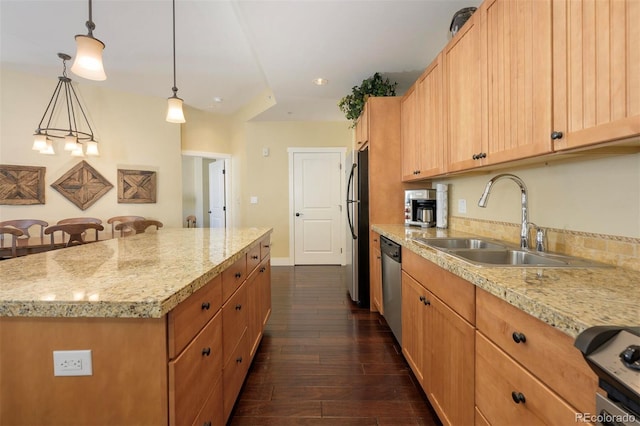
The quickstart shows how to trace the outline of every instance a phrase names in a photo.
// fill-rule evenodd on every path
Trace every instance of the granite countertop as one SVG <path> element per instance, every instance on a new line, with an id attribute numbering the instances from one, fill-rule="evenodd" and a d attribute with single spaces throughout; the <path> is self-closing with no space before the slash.
<path id="1" fill-rule="evenodd" d="M 445 269 L 560 330 L 574 338 L 585 329 L 598 325 L 607 325 L 636 326 L 640 324 L 640 272 L 615 267 L 599 268 L 583 268 L 479 267 L 460 260 L 446 253 L 411 241 L 415 237 L 479 237 L 468 233 L 432 228 L 408 228 L 401 225 L 372 225 L 373 230 Z"/>
<path id="2" fill-rule="evenodd" d="M 0 261 L 0 317 L 91 317 L 114 318 L 160 318 L 229 266 L 271 232 L 271 228 L 205 229 L 165 228 L 159 231 L 67 248 Z"/>

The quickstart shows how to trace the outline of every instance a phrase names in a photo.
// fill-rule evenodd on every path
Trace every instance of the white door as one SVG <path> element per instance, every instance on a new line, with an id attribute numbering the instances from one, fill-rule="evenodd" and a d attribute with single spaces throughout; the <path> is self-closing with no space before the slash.
<path id="1" fill-rule="evenodd" d="M 337 152 L 307 152 L 303 153 L 295 152 L 293 160 L 293 181 L 294 241 L 294 264 L 341 264 L 343 259 L 342 248 L 342 185 L 341 154 Z"/>
<path id="2" fill-rule="evenodd" d="M 209 164 L 209 215 L 210 219 L 209 223 L 211 228 L 225 228 L 226 226 L 225 188 L 225 160 L 219 159 Z"/>

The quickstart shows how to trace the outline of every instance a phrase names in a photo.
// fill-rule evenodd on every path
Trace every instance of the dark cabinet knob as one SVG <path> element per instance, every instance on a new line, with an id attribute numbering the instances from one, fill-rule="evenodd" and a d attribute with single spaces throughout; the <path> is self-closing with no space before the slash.
<path id="1" fill-rule="evenodd" d="M 204 310 L 209 310 L 210 308 L 210 303 L 208 302 L 203 302 L 201 306 L 201 309 Z"/>
<path id="2" fill-rule="evenodd" d="M 256 260 L 260 257 L 256 255 L 252 255 L 251 258 L 255 260 Z"/>
<path id="3" fill-rule="evenodd" d="M 551 134 L 551 139 L 554 140 L 562 139 L 563 137 L 563 132 L 559 131 L 553 131 Z"/>
<path id="4" fill-rule="evenodd" d="M 211 348 L 207 347 L 202 350 L 202 356 L 210 356 L 211 352 Z"/>
<path id="5" fill-rule="evenodd" d="M 487 156 L 487 154 L 485 153 L 480 153 L 479 159 L 480 158 L 486 158 Z"/>
<path id="6" fill-rule="evenodd" d="M 266 267 L 261 267 L 263 268 L 259 268 L 261 269 L 258 271 L 262 273 L 266 271 Z"/>
<path id="7" fill-rule="evenodd" d="M 208 422 L 205 422 L 204 421 L 203 426 L 212 426 L 212 422 L 210 421 L 206 421 Z"/>
<path id="8" fill-rule="evenodd" d="M 517 332 L 513 332 L 512 335 L 512 339 L 513 339 L 515 343 L 525 343 L 526 341 L 526 337 L 523 333 Z"/>
<path id="9" fill-rule="evenodd" d="M 238 304 L 235 306 L 235 310 L 240 310 L 242 309 L 242 305 L 240 304 Z"/>
<path id="10" fill-rule="evenodd" d="M 236 360 L 236 361 L 238 364 L 242 362 L 243 360 L 243 358 L 242 357 L 238 357 Z"/>
<path id="11" fill-rule="evenodd" d="M 425 298 L 423 301 L 424 305 L 426 306 L 430 306 L 430 302 L 429 300 Z"/>
<path id="12" fill-rule="evenodd" d="M 421 302 L 424 302 L 425 298 L 424 296 L 420 296 L 419 299 Z"/>
<path id="13" fill-rule="evenodd" d="M 526 401 L 525 397 L 522 393 L 514 391 L 513 391 L 511 395 L 513 400 L 516 404 L 525 403 Z"/>
<path id="14" fill-rule="evenodd" d="M 239 272 L 235 274 L 235 278 L 239 278 L 243 275 Z"/>

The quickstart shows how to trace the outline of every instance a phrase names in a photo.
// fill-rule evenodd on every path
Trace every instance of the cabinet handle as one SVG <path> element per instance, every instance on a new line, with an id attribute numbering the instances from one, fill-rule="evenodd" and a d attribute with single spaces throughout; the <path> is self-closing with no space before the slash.
<path id="1" fill-rule="evenodd" d="M 204 310 L 209 310 L 210 308 L 210 303 L 208 302 L 203 302 L 201 306 L 201 309 Z"/>
<path id="2" fill-rule="evenodd" d="M 423 302 L 425 306 L 430 306 L 430 302 L 429 300 L 425 298 Z"/>
<path id="3" fill-rule="evenodd" d="M 259 257 L 256 255 L 252 255 L 251 258 L 255 260 L 257 260 Z"/>
<path id="4" fill-rule="evenodd" d="M 211 350 L 211 348 L 209 347 L 202 349 L 202 356 L 210 356 Z"/>
<path id="5" fill-rule="evenodd" d="M 242 305 L 240 304 L 238 304 L 235 306 L 235 310 L 240 310 L 242 309 Z"/>
<path id="6" fill-rule="evenodd" d="M 271 246 L 268 244 L 263 245 L 264 248 L 268 248 Z"/>
<path id="7" fill-rule="evenodd" d="M 526 341 L 526 337 L 523 333 L 517 332 L 513 332 L 512 335 L 512 339 L 513 339 L 515 343 L 519 344 L 520 343 L 525 343 Z"/>
<path id="8" fill-rule="evenodd" d="M 522 393 L 514 391 L 511 394 L 513 400 L 516 404 L 525 403 L 526 401 L 525 397 Z"/>
<path id="9" fill-rule="evenodd" d="M 235 278 L 239 278 L 243 275 L 239 272 L 238 272 L 235 274 Z"/>
<path id="10" fill-rule="evenodd" d="M 261 271 L 261 273 L 266 271 L 266 267 L 262 267 L 259 271 L 260 273 Z"/>
<path id="11" fill-rule="evenodd" d="M 242 357 L 238 357 L 236 360 L 236 363 L 242 363 L 243 358 Z"/>
<path id="12" fill-rule="evenodd" d="M 424 296 L 420 296 L 419 299 L 421 302 L 424 302 L 425 298 Z"/>
<path id="13" fill-rule="evenodd" d="M 478 159 L 478 155 L 477 154 L 473 154 L 472 157 L 473 160 L 477 160 Z"/>
<path id="14" fill-rule="evenodd" d="M 562 139 L 563 137 L 563 132 L 559 131 L 555 131 L 551 133 L 551 139 L 554 140 Z"/>

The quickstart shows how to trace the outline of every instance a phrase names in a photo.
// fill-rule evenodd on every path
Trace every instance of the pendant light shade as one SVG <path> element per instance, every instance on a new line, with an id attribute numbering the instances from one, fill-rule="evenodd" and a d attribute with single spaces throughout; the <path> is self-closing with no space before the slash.
<path id="1" fill-rule="evenodd" d="M 77 46 L 77 51 L 74 62 L 70 71 L 79 76 L 91 80 L 101 81 L 106 80 L 106 76 L 103 65 L 102 54 L 105 46 L 101 41 L 90 36 L 76 35 L 75 38 Z"/>
<path id="2" fill-rule="evenodd" d="M 167 110 L 166 121 L 172 123 L 186 123 L 182 107 L 183 105 L 183 100 L 177 96 L 178 89 L 176 83 L 176 65 L 175 42 L 175 0 L 172 0 L 173 32 L 173 88 L 172 86 L 173 95 L 168 100 L 168 106 Z"/>
<path id="3" fill-rule="evenodd" d="M 68 54 L 58 53 L 58 57 L 63 60 L 63 71 L 62 76 L 58 77 L 58 82 L 45 111 L 34 134 L 34 141 L 32 149 L 44 154 L 56 154 L 51 139 L 64 139 L 64 150 L 69 152 L 74 156 L 84 156 L 83 145 L 86 144 L 86 155 L 98 155 L 97 143 L 94 138 L 93 131 L 70 78 L 67 77 L 66 62 L 72 58 Z"/>
<path id="4" fill-rule="evenodd" d="M 75 35 L 77 49 L 74 62 L 70 70 L 75 74 L 86 79 L 101 81 L 105 80 L 106 76 L 103 65 L 102 54 L 105 47 L 104 43 L 93 37 L 93 32 L 95 25 L 92 19 L 92 1 L 89 0 L 89 20 L 85 23 L 88 30 L 88 35 Z"/>
<path id="5" fill-rule="evenodd" d="M 183 100 L 175 95 L 172 97 L 168 98 L 168 106 L 167 110 L 166 121 L 172 123 L 184 123 L 186 122 L 182 108 L 183 104 Z"/>

